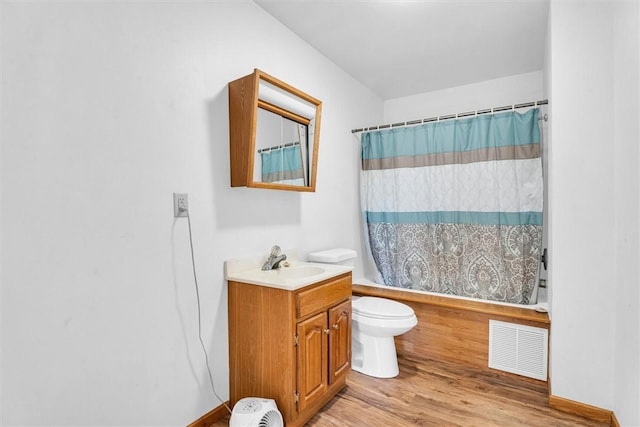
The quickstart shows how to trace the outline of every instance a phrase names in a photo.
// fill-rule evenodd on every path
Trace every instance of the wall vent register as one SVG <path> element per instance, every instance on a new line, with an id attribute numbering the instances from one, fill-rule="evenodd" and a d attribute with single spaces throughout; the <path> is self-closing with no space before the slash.
<path id="1" fill-rule="evenodd" d="M 548 329 L 490 320 L 489 325 L 489 367 L 500 370 L 540 380 L 547 381 L 548 337 Z"/>

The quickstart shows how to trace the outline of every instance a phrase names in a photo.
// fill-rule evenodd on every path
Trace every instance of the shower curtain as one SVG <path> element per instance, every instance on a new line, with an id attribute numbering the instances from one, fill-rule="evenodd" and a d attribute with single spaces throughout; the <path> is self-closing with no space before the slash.
<path id="1" fill-rule="evenodd" d="M 301 149 L 299 143 L 290 146 L 278 147 L 261 151 L 262 177 L 262 182 L 287 184 L 296 185 L 305 185 L 304 180 L 304 174 Z"/>
<path id="2" fill-rule="evenodd" d="M 422 125 L 362 133 L 361 201 L 373 260 L 385 285 L 519 304 L 529 304 L 531 296 L 537 288 L 542 232 L 542 172 L 538 108 L 522 113 L 512 112 L 430 123 Z"/>

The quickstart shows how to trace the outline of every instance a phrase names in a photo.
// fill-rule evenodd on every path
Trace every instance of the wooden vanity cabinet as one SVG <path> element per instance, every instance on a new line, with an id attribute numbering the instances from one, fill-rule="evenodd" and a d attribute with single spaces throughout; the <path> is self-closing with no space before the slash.
<path id="1" fill-rule="evenodd" d="M 232 406 L 240 399 L 246 397 L 274 398 L 287 426 L 302 426 L 345 385 L 346 375 L 350 371 L 351 351 L 351 272 L 293 291 L 229 281 L 229 354 L 230 376 L 230 402 Z"/>

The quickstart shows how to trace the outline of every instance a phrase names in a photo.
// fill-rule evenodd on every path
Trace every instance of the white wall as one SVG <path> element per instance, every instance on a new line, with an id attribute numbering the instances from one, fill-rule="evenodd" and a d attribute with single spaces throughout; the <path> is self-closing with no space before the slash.
<path id="1" fill-rule="evenodd" d="M 552 229 L 550 238 L 551 254 L 550 282 L 553 289 L 551 343 L 551 394 L 611 410 L 613 403 L 615 307 L 614 206 L 615 201 L 614 180 L 613 114 L 612 21 L 611 6 L 601 2 L 551 2 L 550 14 L 551 54 L 551 132 L 553 143 L 550 152 L 550 218 Z"/>
<path id="2" fill-rule="evenodd" d="M 3 363 L 2 349 L 3 337 L 3 322 L 4 316 L 0 312 L 0 425 L 2 425 L 3 415 L 3 388 L 1 384 L 4 384 L 2 369 Z M 2 281 L 3 273 L 4 246 L 0 243 L 0 309 L 3 307 L 3 299 L 2 297 L 3 291 Z M 3 210 L 4 200 L 3 196 L 0 196 L 0 242 L 5 241 L 3 231 L 4 227 L 3 216 Z M 0 130 L 0 177 L 3 177 L 3 151 L 2 147 L 3 143 L 3 131 Z M 3 129 L 3 122 L 1 118 L 4 117 L 3 112 L 5 107 L 0 98 L 0 129 Z M 3 2 L 0 2 L 0 25 L 3 21 Z M 0 195 L 4 194 L 4 180 L 0 178 Z M 0 30 L 0 46 L 4 46 L 3 32 Z M 3 70 L 3 56 L 0 52 L 0 70 Z M 0 73 L 0 81 L 2 78 L 2 73 Z"/>
<path id="3" fill-rule="evenodd" d="M 640 178 L 638 171 L 640 131 L 640 111 L 639 107 L 640 89 L 640 5 L 634 0 L 615 3 L 613 13 L 614 121 L 613 125 L 615 170 L 614 175 L 615 207 L 615 251 L 616 265 L 615 286 L 616 294 L 615 317 L 614 401 L 613 408 L 619 421 L 625 426 L 640 425 L 640 285 L 640 238 L 639 234 L 640 216 L 639 202 Z"/>
<path id="4" fill-rule="evenodd" d="M 390 123 L 445 115 L 534 101 L 542 99 L 542 71 L 537 71 L 466 85 L 384 101 L 384 123 Z"/>
<path id="5" fill-rule="evenodd" d="M 552 393 L 557 396 L 613 410 L 622 425 L 638 425 L 638 380 L 639 376 L 638 329 L 638 188 L 638 6 L 632 2 L 552 2 L 550 10 L 551 62 L 550 82 L 551 114 L 550 192 L 552 309 L 551 352 Z"/>
<path id="6" fill-rule="evenodd" d="M 250 2 L 43 2 L 3 3 L 2 158 L 3 209 L 2 214 L 2 353 L 3 425 L 186 425 L 219 404 L 211 393 L 197 337 L 197 322 L 186 219 L 173 219 L 172 192 L 188 192 L 201 299 L 203 332 L 218 393 L 228 399 L 227 315 L 223 260 L 244 255 L 267 254 L 273 244 L 306 252 L 336 246 L 359 248 L 357 179 L 358 147 L 349 129 L 382 119 L 382 101 Z M 250 73 L 255 66 L 323 100 L 323 110 L 317 192 L 310 194 L 229 187 L 229 171 L 227 82 Z"/>

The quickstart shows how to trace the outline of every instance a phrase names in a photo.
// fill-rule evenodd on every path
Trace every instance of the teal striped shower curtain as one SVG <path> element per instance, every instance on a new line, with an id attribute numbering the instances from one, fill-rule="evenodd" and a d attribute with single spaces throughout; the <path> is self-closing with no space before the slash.
<path id="1" fill-rule="evenodd" d="M 371 252 L 381 278 L 385 285 L 519 304 L 529 304 L 537 286 L 542 233 L 543 188 L 538 108 L 525 113 L 509 112 L 364 133 L 362 137 L 362 158 L 361 197 Z"/>

